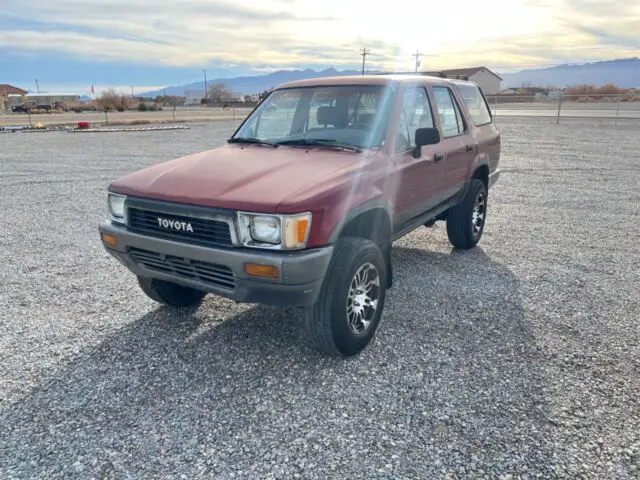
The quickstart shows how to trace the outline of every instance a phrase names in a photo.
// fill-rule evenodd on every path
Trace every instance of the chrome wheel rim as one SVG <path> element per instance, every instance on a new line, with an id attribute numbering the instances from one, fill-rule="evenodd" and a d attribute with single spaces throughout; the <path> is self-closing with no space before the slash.
<path id="1" fill-rule="evenodd" d="M 485 220 L 486 208 L 486 199 L 484 193 L 480 192 L 477 196 L 475 201 L 473 210 L 472 215 L 472 223 L 473 235 L 475 236 L 479 235 L 483 228 Z"/>
<path id="2" fill-rule="evenodd" d="M 380 279 L 379 274 L 375 266 L 369 262 L 359 267 L 350 283 L 347 299 L 346 310 L 349 327 L 354 334 L 361 334 L 367 331 L 373 322 L 378 308 L 380 293 Z"/>

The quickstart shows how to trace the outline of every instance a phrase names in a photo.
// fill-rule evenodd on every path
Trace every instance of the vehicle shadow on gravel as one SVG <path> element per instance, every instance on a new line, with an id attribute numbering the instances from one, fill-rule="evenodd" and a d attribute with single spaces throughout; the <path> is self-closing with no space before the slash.
<path id="1" fill-rule="evenodd" d="M 300 332 L 301 310 L 236 305 L 225 300 L 209 297 L 201 308 L 181 313 L 165 306 L 153 310 L 58 371 L 18 404 L 1 408 L 0 423 L 8 428 L 0 437 L 0 452 L 30 476 L 76 475 L 81 477 L 98 476 L 209 474 L 224 477 L 238 468 L 254 479 L 276 470 L 325 477 L 340 471 L 340 477 L 363 477 L 388 472 L 391 476 L 433 478 L 447 472 L 470 476 L 493 473 L 549 473 L 552 457 L 547 408 L 544 401 L 545 378 L 535 341 L 526 324 L 517 278 L 509 269 L 488 257 L 481 249 L 445 254 L 399 247 L 394 248 L 395 288 L 390 292 L 382 325 L 374 342 L 360 356 L 346 360 L 327 358 L 310 349 Z"/>

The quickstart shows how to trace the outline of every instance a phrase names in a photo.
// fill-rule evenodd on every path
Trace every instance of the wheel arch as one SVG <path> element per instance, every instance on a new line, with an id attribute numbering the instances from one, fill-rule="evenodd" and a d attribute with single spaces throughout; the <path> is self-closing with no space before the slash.
<path id="1" fill-rule="evenodd" d="M 489 187 L 489 166 L 483 163 L 477 166 L 470 180 L 477 179 L 482 181 L 488 191 Z"/>
<path id="2" fill-rule="evenodd" d="M 391 240 L 393 231 L 392 226 L 392 218 L 389 207 L 385 204 L 375 202 L 352 210 L 340 223 L 334 231 L 331 237 L 331 241 L 334 242 L 343 237 L 350 236 L 369 239 L 373 241 L 382 248 L 386 247 Z"/>
<path id="3" fill-rule="evenodd" d="M 343 237 L 352 237 L 365 238 L 376 243 L 381 250 L 387 264 L 387 288 L 391 288 L 393 284 L 393 278 L 391 256 L 391 249 L 393 233 L 393 222 L 390 208 L 386 203 L 380 202 L 370 202 L 367 204 L 351 211 L 334 231 L 331 240 L 332 243 L 337 241 Z"/>

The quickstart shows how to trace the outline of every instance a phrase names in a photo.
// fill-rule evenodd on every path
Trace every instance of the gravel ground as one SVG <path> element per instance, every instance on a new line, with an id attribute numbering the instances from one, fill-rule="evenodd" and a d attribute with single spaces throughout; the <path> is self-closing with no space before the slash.
<path id="1" fill-rule="evenodd" d="M 171 108 L 165 108 L 161 111 L 151 112 L 128 111 L 124 112 L 109 112 L 108 117 L 110 124 L 124 124 L 143 121 L 154 122 L 190 121 L 202 122 L 212 120 L 228 120 L 244 118 L 252 109 L 244 107 L 224 110 L 220 107 L 203 107 L 193 106 L 191 107 L 178 107 L 174 113 Z M 104 126 L 106 120 L 103 112 L 84 112 L 80 113 L 66 112 L 67 113 L 33 114 L 31 118 L 33 125 L 39 122 L 45 125 L 75 125 L 80 121 L 87 121 L 94 125 Z M 0 115 L 0 126 L 18 125 L 29 126 L 29 121 L 28 115 L 20 113 L 5 113 Z"/>
<path id="2" fill-rule="evenodd" d="M 106 134 L 31 133 L 0 135 L 0 179 L 4 222 L 0 240 L 0 478 L 191 478 L 203 476 L 218 478 L 638 478 L 640 474 L 640 220 L 640 123 L 629 121 L 614 127 L 611 120 L 567 121 L 558 126 L 548 119 L 512 119 L 498 122 L 503 133 L 503 175 L 491 196 L 486 232 L 478 248 L 462 253 L 451 251 L 442 224 L 416 231 L 397 242 L 394 251 L 396 281 L 374 342 L 358 357 L 345 360 L 322 357 L 304 343 L 300 310 L 238 304 L 210 295 L 200 309 L 180 313 L 152 302 L 139 291 L 133 276 L 104 252 L 95 228 L 105 214 L 105 189 L 112 178 L 147 165 L 221 144 L 235 124 L 211 123 L 182 131 Z"/>

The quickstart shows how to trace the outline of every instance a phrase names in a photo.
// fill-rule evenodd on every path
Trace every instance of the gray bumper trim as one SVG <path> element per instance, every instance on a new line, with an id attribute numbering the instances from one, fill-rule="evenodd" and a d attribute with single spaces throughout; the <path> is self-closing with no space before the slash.
<path id="1" fill-rule="evenodd" d="M 274 252 L 254 250 L 248 251 L 240 248 L 218 249 L 186 244 L 164 239 L 150 237 L 129 231 L 124 227 L 104 222 L 99 225 L 99 232 L 113 234 L 117 240 L 115 248 L 104 244 L 107 251 L 136 275 L 161 279 L 224 296 L 239 302 L 296 305 L 311 305 L 316 301 L 333 252 L 332 246 L 296 252 Z M 150 270 L 135 262 L 128 252 L 129 248 L 135 248 L 197 261 L 212 263 L 229 267 L 235 275 L 235 288 L 231 289 L 192 279 L 188 279 L 173 273 Z M 279 278 L 273 280 L 247 276 L 244 271 L 245 262 L 276 266 L 280 272 Z"/>

